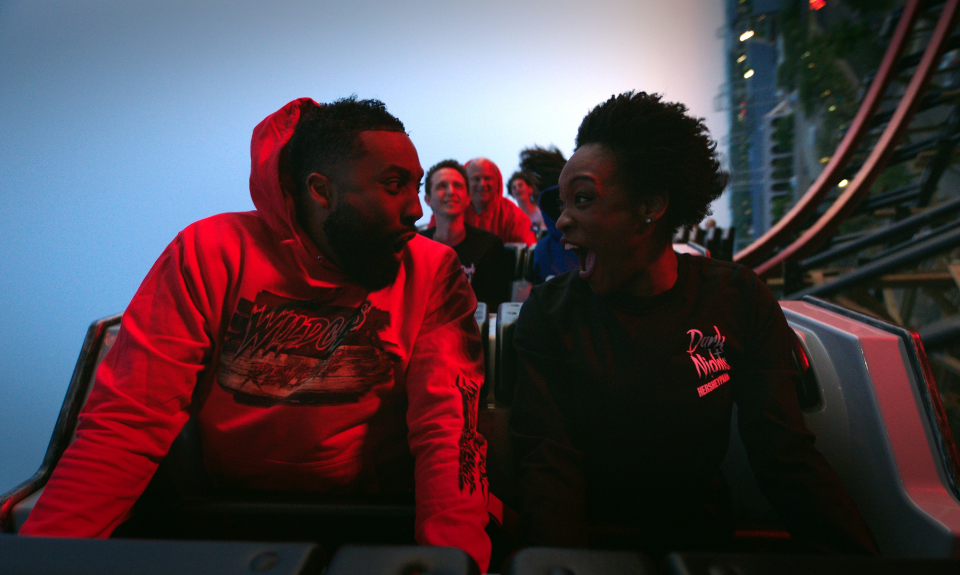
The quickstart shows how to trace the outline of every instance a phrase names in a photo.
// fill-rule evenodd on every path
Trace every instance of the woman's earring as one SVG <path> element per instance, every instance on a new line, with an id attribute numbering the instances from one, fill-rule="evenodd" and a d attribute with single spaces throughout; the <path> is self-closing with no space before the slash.
<path id="1" fill-rule="evenodd" d="M 652 223 L 652 219 L 651 218 L 647 218 L 646 221 L 647 225 L 648 224 Z"/>

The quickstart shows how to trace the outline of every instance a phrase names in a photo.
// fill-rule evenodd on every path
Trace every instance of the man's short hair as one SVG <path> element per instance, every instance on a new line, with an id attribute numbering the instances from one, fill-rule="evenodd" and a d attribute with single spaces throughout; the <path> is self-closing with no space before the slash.
<path id="1" fill-rule="evenodd" d="M 532 172 L 539 178 L 538 189 L 542 190 L 558 184 L 560 174 L 567 160 L 562 153 L 556 146 L 552 146 L 548 149 L 538 146 L 522 149 L 519 155 L 521 171 Z"/>
<path id="2" fill-rule="evenodd" d="M 465 167 L 457 161 L 453 159 L 446 159 L 435 164 L 428 170 L 424 179 L 424 189 L 425 195 L 430 195 L 431 191 L 433 175 L 442 168 L 451 168 L 456 170 L 463 178 L 465 186 L 468 186 L 468 179 Z"/>
<path id="3" fill-rule="evenodd" d="M 684 104 L 663 102 L 661 95 L 630 91 L 610 98 L 590 111 L 580 125 L 576 140 L 576 148 L 589 144 L 599 144 L 611 152 L 616 160 L 616 176 L 621 184 L 638 199 L 649 193 L 666 193 L 670 200 L 664 219 L 673 231 L 682 226 L 696 226 L 710 211 L 710 205 L 726 187 L 728 176 L 722 171 L 717 156 L 716 145 L 702 119 L 690 116 Z"/>
<path id="4" fill-rule="evenodd" d="M 336 166 L 345 160 L 359 156 L 363 150 L 359 135 L 363 131 L 384 131 L 406 133 L 402 122 L 387 111 L 384 104 L 377 100 L 358 100 L 354 95 L 331 103 L 312 106 L 303 111 L 288 145 L 288 169 L 296 184 L 297 193 L 303 194 L 306 189 L 306 178 L 312 173 L 328 174 Z"/>

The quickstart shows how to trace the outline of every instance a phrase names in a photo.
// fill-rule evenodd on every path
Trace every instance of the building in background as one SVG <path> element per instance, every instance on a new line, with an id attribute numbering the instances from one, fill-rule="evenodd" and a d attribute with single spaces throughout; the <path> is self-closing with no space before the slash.
<path id="1" fill-rule="evenodd" d="M 774 175 L 778 177 L 778 190 L 776 198 L 792 198 L 791 175 L 783 182 L 783 169 L 774 170 L 771 163 L 774 147 L 771 143 L 777 124 L 785 122 L 792 109 L 784 92 L 777 87 L 777 71 L 782 52 L 779 44 L 779 29 L 777 24 L 780 8 L 780 0 L 726 0 L 726 39 L 728 70 L 728 80 L 721 98 L 730 111 L 729 157 L 731 178 L 728 192 L 732 224 L 737 230 L 735 250 L 739 250 L 768 229 L 773 223 L 775 196 L 771 193 Z M 778 167 L 789 155 L 788 150 L 782 145 L 777 150 Z M 785 203 L 786 199 L 779 199 L 777 205 Z"/>
<path id="2" fill-rule="evenodd" d="M 730 111 L 729 154 L 731 181 L 728 193 L 732 223 L 737 229 L 736 251 L 744 247 L 770 229 L 817 177 L 842 137 L 883 54 L 899 1 L 893 0 L 726 0 L 727 82 L 717 103 Z"/>

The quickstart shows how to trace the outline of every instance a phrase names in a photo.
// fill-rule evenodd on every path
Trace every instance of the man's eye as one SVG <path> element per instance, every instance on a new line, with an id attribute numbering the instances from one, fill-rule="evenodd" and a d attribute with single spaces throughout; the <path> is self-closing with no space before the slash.
<path id="1" fill-rule="evenodd" d="M 387 180 L 383 183 L 387 191 L 392 194 L 398 194 L 403 184 L 401 180 L 394 178 Z"/>

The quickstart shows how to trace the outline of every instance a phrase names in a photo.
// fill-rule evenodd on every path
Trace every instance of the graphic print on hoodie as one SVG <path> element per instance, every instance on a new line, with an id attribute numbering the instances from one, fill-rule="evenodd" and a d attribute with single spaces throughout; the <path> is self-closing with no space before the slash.
<path id="1" fill-rule="evenodd" d="M 241 297 L 226 333 L 217 378 L 219 385 L 234 394 L 234 399 L 243 403 L 281 402 L 295 404 L 330 405 L 356 402 L 373 387 L 390 382 L 394 376 L 393 364 L 399 359 L 386 351 L 378 333 L 390 324 L 390 313 L 372 306 L 368 299 L 355 307 L 333 305 L 339 289 L 327 289 L 327 296 L 305 301 L 287 298 L 265 291 L 258 292 L 254 302 Z"/>

